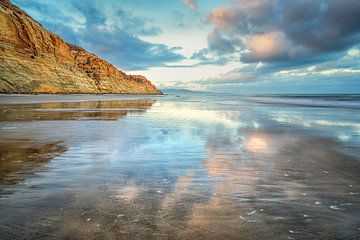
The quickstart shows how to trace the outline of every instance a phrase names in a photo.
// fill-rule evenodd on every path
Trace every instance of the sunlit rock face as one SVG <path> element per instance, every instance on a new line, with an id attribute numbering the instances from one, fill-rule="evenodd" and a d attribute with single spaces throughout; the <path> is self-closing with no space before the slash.
<path id="1" fill-rule="evenodd" d="M 56 35 L 50 32 L 20 9 L 6 0 L 0 0 L 0 92 L 9 93 L 117 93 L 150 94 L 162 94 L 151 82 L 142 76 L 134 76 L 128 75 L 118 69 L 111 64 L 103 60 L 79 47 L 67 43 Z"/>

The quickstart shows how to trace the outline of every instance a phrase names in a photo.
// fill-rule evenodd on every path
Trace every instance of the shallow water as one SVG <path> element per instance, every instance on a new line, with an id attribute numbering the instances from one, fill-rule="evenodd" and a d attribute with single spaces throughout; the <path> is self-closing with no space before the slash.
<path id="1" fill-rule="evenodd" d="M 159 97 L 109 95 L 105 96 L 0 96 L 0 239 L 57 239 L 61 238 L 84 239 L 340 239 L 360 239 L 360 110 L 350 108 L 288 105 L 249 100 L 235 96 L 177 94 Z"/>

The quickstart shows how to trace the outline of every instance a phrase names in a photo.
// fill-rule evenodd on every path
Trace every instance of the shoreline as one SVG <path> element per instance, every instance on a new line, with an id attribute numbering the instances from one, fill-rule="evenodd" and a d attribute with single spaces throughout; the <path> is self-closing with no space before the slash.
<path id="1" fill-rule="evenodd" d="M 22 93 L 16 92 L 12 93 L 4 92 L 0 92 L 0 95 L 29 95 L 27 96 L 34 95 L 75 95 L 81 95 L 79 94 L 88 95 L 164 95 L 163 91 L 162 93 L 159 89 L 160 93 L 96 93 L 78 92 L 66 93 L 60 92 L 56 93 L 48 92 L 40 92 Z"/>
<path id="2" fill-rule="evenodd" d="M 36 103 L 57 102 L 87 102 L 98 101 L 135 100 L 147 99 L 161 97 L 166 95 L 144 94 L 36 94 L 38 95 L 32 94 L 4 94 L 0 93 L 0 104 L 32 104 Z"/>

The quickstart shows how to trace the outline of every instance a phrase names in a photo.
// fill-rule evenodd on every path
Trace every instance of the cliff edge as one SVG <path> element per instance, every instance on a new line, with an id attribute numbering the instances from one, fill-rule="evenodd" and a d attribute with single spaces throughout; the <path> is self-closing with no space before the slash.
<path id="1" fill-rule="evenodd" d="M 77 46 L 67 43 L 55 34 L 47 30 L 39 23 L 32 18 L 25 12 L 13 4 L 8 0 L 0 0 L 0 92 L 5 93 L 56 93 L 60 94 L 83 93 L 97 94 L 102 93 L 145 94 L 161 94 L 161 92 L 148 80 L 143 76 L 137 75 L 129 75 L 119 70 L 108 62 L 92 54 Z"/>

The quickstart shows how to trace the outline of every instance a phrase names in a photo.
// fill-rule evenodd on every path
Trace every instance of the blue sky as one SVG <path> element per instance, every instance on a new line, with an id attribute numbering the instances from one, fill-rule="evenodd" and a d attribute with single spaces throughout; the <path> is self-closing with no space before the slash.
<path id="1" fill-rule="evenodd" d="M 144 74 L 160 88 L 181 88 L 219 92 L 250 93 L 360 93 L 360 1 L 356 0 L 168 0 L 88 0 L 84 1 L 72 0 L 55 1 L 51 0 L 13 0 L 13 2 L 25 10 L 35 19 L 67 41 L 78 45 L 112 63 L 120 69 L 133 74 Z"/>

